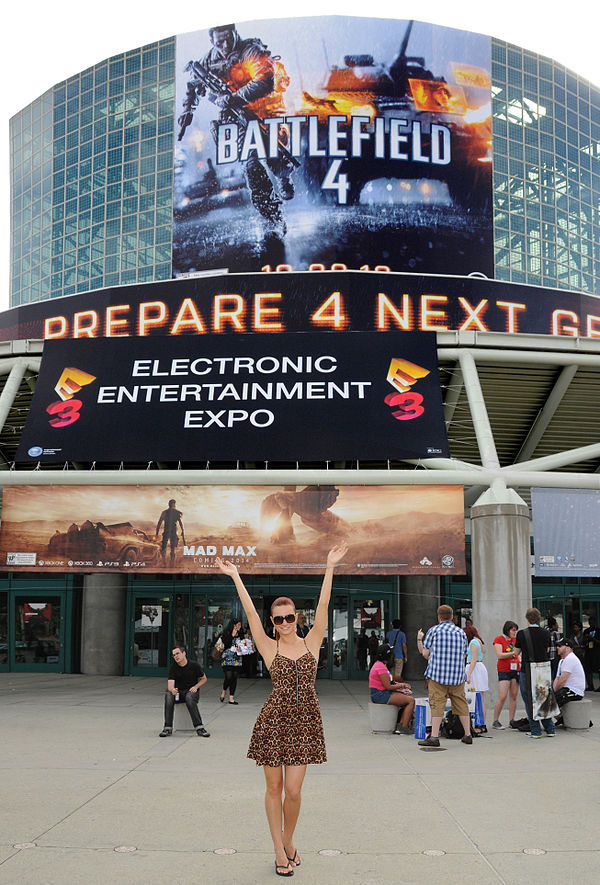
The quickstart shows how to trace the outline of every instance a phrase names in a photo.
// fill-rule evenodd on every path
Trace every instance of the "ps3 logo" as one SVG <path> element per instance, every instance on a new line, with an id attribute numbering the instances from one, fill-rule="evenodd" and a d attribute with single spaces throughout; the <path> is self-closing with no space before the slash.
<path id="1" fill-rule="evenodd" d="M 80 418 L 80 411 L 84 402 L 74 397 L 82 388 L 96 380 L 95 376 L 74 367 L 66 367 L 54 388 L 61 399 L 50 404 L 45 410 L 52 416 L 49 422 L 52 427 L 61 428 L 73 423 Z"/>
<path id="2" fill-rule="evenodd" d="M 398 420 L 411 420 L 419 417 L 424 413 L 423 396 L 410 389 L 420 378 L 426 377 L 430 371 L 411 362 L 400 358 L 392 358 L 388 371 L 387 380 L 396 392 L 386 395 L 384 402 L 392 408 L 392 416 Z"/>

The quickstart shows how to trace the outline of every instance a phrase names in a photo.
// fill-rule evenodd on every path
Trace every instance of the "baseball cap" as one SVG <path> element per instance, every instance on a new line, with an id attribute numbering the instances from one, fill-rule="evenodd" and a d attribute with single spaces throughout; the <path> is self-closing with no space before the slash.
<path id="1" fill-rule="evenodd" d="M 561 639 L 556 642 L 558 648 L 558 646 L 566 646 L 572 649 L 573 648 L 573 644 L 571 640 L 564 638 Z"/>

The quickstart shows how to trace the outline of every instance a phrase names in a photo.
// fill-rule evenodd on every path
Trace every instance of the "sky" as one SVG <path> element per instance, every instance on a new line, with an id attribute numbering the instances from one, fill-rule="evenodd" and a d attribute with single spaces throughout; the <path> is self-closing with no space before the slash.
<path id="1" fill-rule="evenodd" d="M 104 0 L 91 4 L 66 0 L 30 0 L 25 4 L 11 2 L 3 12 L 5 40 L 0 58 L 1 74 L 0 109 L 0 311 L 9 305 L 9 118 L 56 83 L 108 57 L 169 36 L 209 27 L 215 24 L 300 15 L 373 15 L 384 18 L 412 18 L 494 36 L 555 59 L 600 86 L 600 55 L 598 51 L 597 6 L 594 0 L 576 0 L 568 6 L 561 0 L 500 0 L 496 3 L 474 0 L 449 3 L 445 0 L 430 0 L 416 9 L 415 5 L 392 0 L 379 0 L 375 12 L 351 0 L 306 0 L 299 6 L 266 0 L 253 3 L 230 0 L 223 12 L 209 4 L 158 2 L 154 0 Z"/>

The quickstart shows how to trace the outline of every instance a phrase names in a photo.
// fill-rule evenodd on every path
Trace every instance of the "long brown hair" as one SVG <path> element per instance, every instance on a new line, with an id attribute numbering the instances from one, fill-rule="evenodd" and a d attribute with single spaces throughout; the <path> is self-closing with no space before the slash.
<path id="1" fill-rule="evenodd" d="M 471 625 L 467 625 L 464 629 L 467 639 L 469 643 L 475 638 L 479 640 L 483 645 L 483 640 L 475 627 Z"/>

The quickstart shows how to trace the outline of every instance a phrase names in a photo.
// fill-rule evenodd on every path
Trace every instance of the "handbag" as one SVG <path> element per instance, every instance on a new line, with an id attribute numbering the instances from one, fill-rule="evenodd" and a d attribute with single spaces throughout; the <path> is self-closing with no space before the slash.
<path id="1" fill-rule="evenodd" d="M 223 667 L 232 668 L 241 667 L 242 665 L 241 657 L 233 647 L 224 651 L 221 658 L 221 663 Z"/>
<path id="2" fill-rule="evenodd" d="M 543 662 L 530 662 L 531 692 L 532 699 L 533 717 L 534 720 L 542 720 L 561 715 L 552 686 L 551 671 L 550 661 Z"/>
<path id="3" fill-rule="evenodd" d="M 216 661 L 220 660 L 224 651 L 224 645 L 222 641 L 221 637 L 219 637 L 214 644 L 211 653 L 212 658 Z"/>
<path id="4" fill-rule="evenodd" d="M 549 660 L 540 662 L 530 661 L 529 665 L 530 687 L 533 719 L 538 721 L 561 715 L 552 686 L 551 665 Z M 533 657 L 533 646 L 529 632 L 525 629 L 524 634 L 528 648 L 529 656 Z"/>

